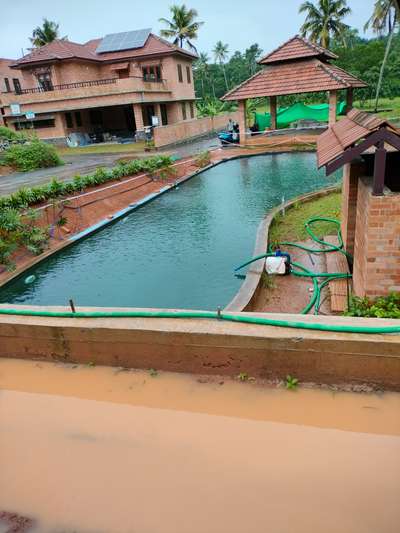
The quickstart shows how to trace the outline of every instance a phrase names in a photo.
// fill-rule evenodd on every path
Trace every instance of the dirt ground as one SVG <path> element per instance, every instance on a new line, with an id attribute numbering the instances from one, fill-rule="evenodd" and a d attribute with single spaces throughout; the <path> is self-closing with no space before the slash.
<path id="1" fill-rule="evenodd" d="M 309 302 L 313 294 L 313 284 L 310 278 L 303 278 L 292 275 L 277 275 L 275 276 L 268 276 L 268 281 L 260 291 L 254 306 L 254 311 L 269 312 L 292 313 L 299 313 Z M 291 247 L 282 247 L 282 250 L 289 253 L 292 261 L 298 262 L 303 265 L 308 269 L 315 272 L 326 272 L 326 260 L 324 254 L 313 254 Z M 330 315 L 330 301 L 328 287 L 322 290 L 322 303 L 319 314 L 324 315 Z M 299 243 L 312 248 L 316 248 L 315 244 L 310 240 Z"/>

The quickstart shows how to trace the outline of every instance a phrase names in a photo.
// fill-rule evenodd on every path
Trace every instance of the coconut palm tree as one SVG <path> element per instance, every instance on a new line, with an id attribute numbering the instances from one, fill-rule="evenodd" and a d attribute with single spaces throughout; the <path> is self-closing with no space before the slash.
<path id="1" fill-rule="evenodd" d="M 224 77 L 226 89 L 228 92 L 229 88 L 226 74 L 225 65 L 225 60 L 227 59 L 228 55 L 228 46 L 227 44 L 223 44 L 222 41 L 218 41 L 215 46 L 213 50 L 214 55 L 215 59 L 220 65 L 222 69 Z"/>
<path id="2" fill-rule="evenodd" d="M 376 0 L 374 5 L 374 9 L 372 15 L 365 25 L 363 30 L 367 30 L 370 26 L 374 32 L 379 35 L 383 35 L 387 31 L 389 35 L 393 30 L 395 26 L 397 14 L 396 5 L 394 0 Z"/>
<path id="3" fill-rule="evenodd" d="M 34 47 L 40 47 L 53 41 L 57 39 L 60 39 L 59 35 L 59 24 L 58 24 L 45 18 L 44 17 L 42 26 L 36 27 L 33 31 L 30 40 Z M 65 36 L 60 38 L 64 40 L 68 37 Z"/>
<path id="4" fill-rule="evenodd" d="M 194 9 L 187 9 L 184 3 L 182 6 L 172 5 L 170 9 L 172 16 L 172 21 L 164 18 L 160 18 L 159 21 L 166 24 L 167 28 L 160 31 L 160 35 L 169 39 L 173 39 L 173 43 L 180 46 L 182 48 L 185 42 L 189 48 L 197 52 L 196 48 L 192 42 L 193 39 L 197 39 L 197 33 L 199 28 L 204 22 L 197 21 L 195 20 L 199 13 Z"/>
<path id="5" fill-rule="evenodd" d="M 300 30 L 303 37 L 308 36 L 311 40 L 320 44 L 325 48 L 329 48 L 330 42 L 332 37 L 346 45 L 345 38 L 345 32 L 349 26 L 344 23 L 343 19 L 352 12 L 348 6 L 346 0 L 316 0 L 316 4 L 311 1 L 306 1 L 302 3 L 299 9 L 299 13 L 306 13 L 306 18 Z"/>
<path id="6" fill-rule="evenodd" d="M 200 53 L 198 58 L 194 65 L 195 71 L 198 75 L 200 79 L 202 90 L 202 98 L 206 97 L 205 96 L 205 92 L 204 83 L 208 78 L 208 66 L 209 58 L 207 54 L 202 52 L 203 53 Z"/>
<path id="7" fill-rule="evenodd" d="M 394 0 L 376 0 L 373 13 L 372 15 L 365 25 L 364 29 L 371 27 L 374 32 L 381 36 L 384 34 L 386 29 L 388 33 L 387 41 L 384 55 L 380 70 L 376 91 L 374 109 L 376 113 L 378 109 L 379 98 L 386 66 L 395 31 L 396 24 L 398 21 L 398 6 Z"/>

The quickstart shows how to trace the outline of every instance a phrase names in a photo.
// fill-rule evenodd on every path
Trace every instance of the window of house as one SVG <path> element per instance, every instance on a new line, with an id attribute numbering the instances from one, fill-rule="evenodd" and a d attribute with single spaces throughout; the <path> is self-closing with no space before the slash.
<path id="1" fill-rule="evenodd" d="M 178 78 L 179 82 L 183 82 L 183 80 L 182 65 L 180 64 L 177 65 L 178 74 Z"/>
<path id="2" fill-rule="evenodd" d="M 11 90 L 9 80 L 8 78 L 4 78 L 5 88 L 6 88 L 6 92 L 11 92 Z"/>
<path id="3" fill-rule="evenodd" d="M 37 75 L 37 78 L 39 86 L 43 91 L 51 91 L 53 90 L 53 86 L 51 78 L 51 74 L 48 72 L 44 72 L 46 73 L 41 73 Z"/>
<path id="4" fill-rule="evenodd" d="M 183 120 L 186 120 L 187 118 L 186 110 L 186 106 L 185 102 L 182 102 L 181 104 L 182 114 Z"/>
<path id="5" fill-rule="evenodd" d="M 66 114 L 65 112 L 65 117 L 67 128 L 73 128 L 73 122 L 72 113 L 68 112 Z"/>
<path id="6" fill-rule="evenodd" d="M 193 120 L 194 117 L 194 106 L 193 102 L 190 102 L 189 106 L 190 108 L 190 115 Z"/>
<path id="7" fill-rule="evenodd" d="M 82 125 L 82 123 L 81 112 L 77 111 L 76 113 L 75 111 L 75 122 L 77 127 L 81 127 Z"/>
<path id="8" fill-rule="evenodd" d="M 159 65 L 152 65 L 148 66 L 144 66 L 142 67 L 143 79 L 145 81 L 161 81 L 161 66 Z"/>
<path id="9" fill-rule="evenodd" d="M 13 83 L 14 89 L 16 94 L 21 94 L 21 87 L 19 79 L 13 79 Z"/>
<path id="10" fill-rule="evenodd" d="M 160 104 L 161 117 L 162 125 L 167 125 L 168 123 L 168 115 L 167 108 L 166 104 Z"/>
<path id="11" fill-rule="evenodd" d="M 188 83 L 190 84 L 191 82 L 191 71 L 190 66 L 186 66 L 187 82 Z"/>
<path id="12" fill-rule="evenodd" d="M 41 119 L 43 120 L 38 120 L 31 122 L 16 122 L 14 125 L 16 130 L 31 129 L 33 124 L 33 128 L 36 129 L 47 128 L 56 126 L 55 125 L 55 119 Z"/>

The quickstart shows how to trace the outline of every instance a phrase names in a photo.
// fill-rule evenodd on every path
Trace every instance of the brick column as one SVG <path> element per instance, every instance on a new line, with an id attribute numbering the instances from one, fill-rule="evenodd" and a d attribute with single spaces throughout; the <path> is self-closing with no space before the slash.
<path id="1" fill-rule="evenodd" d="M 385 189 L 383 196 L 374 196 L 372 189 L 372 178 L 364 178 L 359 179 L 357 203 L 357 212 L 353 272 L 353 283 L 354 291 L 357 296 L 367 296 L 373 298 L 393 292 L 400 292 L 400 194 Z"/>
<path id="2" fill-rule="evenodd" d="M 329 94 L 329 125 L 333 125 L 336 121 L 337 101 L 337 91 L 330 91 Z"/>
<path id="3" fill-rule="evenodd" d="M 356 223 L 357 201 L 358 185 L 359 177 L 363 175 L 364 171 L 364 164 L 356 162 L 358 163 L 347 164 L 344 166 L 343 173 L 342 198 L 341 215 L 341 228 L 345 250 L 353 255 L 354 251 L 354 246 Z"/>
<path id="4" fill-rule="evenodd" d="M 133 104 L 134 113 L 136 126 L 136 138 L 139 139 L 143 139 L 144 137 L 144 127 L 142 110 L 142 106 L 139 104 Z"/>
<path id="5" fill-rule="evenodd" d="M 154 106 L 155 112 L 155 114 L 158 118 L 160 127 L 162 125 L 161 114 L 160 104 L 159 103 L 155 103 Z"/>
<path id="6" fill-rule="evenodd" d="M 275 96 L 271 96 L 270 99 L 270 114 L 271 118 L 270 127 L 271 130 L 276 130 L 277 128 L 277 97 Z"/>
<path id="7" fill-rule="evenodd" d="M 240 135 L 240 144 L 245 146 L 246 142 L 247 119 L 246 114 L 246 104 L 247 100 L 241 100 L 240 99 L 238 108 L 239 120 L 238 120 Z"/>

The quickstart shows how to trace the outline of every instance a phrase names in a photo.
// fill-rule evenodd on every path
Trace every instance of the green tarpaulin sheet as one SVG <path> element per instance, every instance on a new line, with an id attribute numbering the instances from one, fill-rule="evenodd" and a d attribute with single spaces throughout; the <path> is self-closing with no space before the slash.
<path id="1" fill-rule="evenodd" d="M 277 128 L 283 128 L 287 127 L 291 124 L 300 120 L 307 120 L 321 122 L 328 122 L 329 108 L 328 104 L 307 105 L 303 103 L 297 103 L 289 107 L 279 108 L 277 114 Z M 270 113 L 255 113 L 255 123 L 258 125 L 259 131 L 264 131 L 265 129 L 270 127 L 271 120 Z M 337 106 L 337 114 L 339 115 L 343 114 L 346 106 L 345 102 L 340 102 Z"/>

